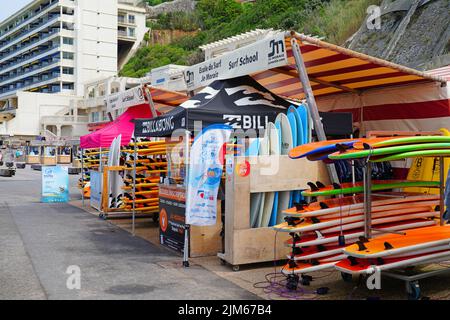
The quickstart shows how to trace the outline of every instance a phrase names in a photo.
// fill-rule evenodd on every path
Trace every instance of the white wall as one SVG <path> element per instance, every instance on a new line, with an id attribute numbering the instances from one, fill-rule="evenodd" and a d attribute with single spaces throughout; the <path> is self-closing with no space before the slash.
<path id="1" fill-rule="evenodd" d="M 76 70 L 78 81 L 76 84 L 76 95 L 80 96 L 84 96 L 84 83 L 96 78 L 112 76 L 117 74 L 117 32 L 118 24 L 117 17 L 118 7 L 117 0 L 77 0 L 76 18 L 76 22 L 75 26 L 76 30 Z"/>
<path id="2" fill-rule="evenodd" d="M 19 108 L 16 111 L 16 117 L 9 121 L 5 122 L 3 126 L 0 126 L 0 134 L 5 134 L 24 135 L 35 136 L 40 134 L 40 120 L 42 116 L 50 116 L 55 114 L 70 106 L 70 102 L 74 97 L 69 95 L 50 94 L 23 92 L 17 92 Z"/>

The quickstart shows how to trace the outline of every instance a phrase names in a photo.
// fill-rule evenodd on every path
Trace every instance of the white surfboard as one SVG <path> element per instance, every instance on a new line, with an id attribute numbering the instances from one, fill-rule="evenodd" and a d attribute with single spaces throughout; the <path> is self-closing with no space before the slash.
<path id="1" fill-rule="evenodd" d="M 313 265 L 292 271 L 288 269 L 283 269 L 281 270 L 283 274 L 288 275 L 293 274 L 291 273 L 297 274 L 301 273 L 301 274 L 314 272 L 331 268 L 333 268 L 337 262 L 338 262 L 343 259 L 340 259 L 339 258 L 335 261 L 322 263 L 318 264 L 320 265 L 312 266 Z"/>
<path id="2" fill-rule="evenodd" d="M 397 225 L 390 226 L 386 227 L 379 227 L 380 230 L 384 229 L 394 231 L 400 231 L 430 226 L 436 225 L 438 221 L 428 220 L 422 220 L 424 221 L 407 222 L 409 221 L 402 222 Z M 295 245 L 298 247 L 322 245 L 332 243 L 339 242 L 339 236 L 334 236 L 332 237 L 318 237 L 313 240 L 299 242 Z M 364 231 L 357 232 L 351 233 L 344 235 L 344 239 L 351 241 L 365 235 L 364 234 Z M 386 234 L 377 231 L 373 231 L 374 237 Z M 287 243 L 285 246 L 292 247 L 292 244 Z"/>
<path id="3" fill-rule="evenodd" d="M 269 155 L 270 149 L 269 135 L 267 129 L 264 136 L 260 141 L 259 150 L 259 155 L 263 156 L 264 155 Z M 265 193 L 261 193 L 260 205 L 259 210 L 256 221 L 255 227 L 260 228 L 258 227 L 262 227 L 263 215 L 264 215 L 265 201 L 266 195 Z"/>
<path id="4" fill-rule="evenodd" d="M 287 155 L 294 146 L 293 137 L 293 133 L 290 122 L 287 115 L 280 113 L 277 117 L 275 123 L 280 135 L 280 145 L 281 155 Z M 289 208 L 292 193 L 289 191 L 278 192 L 278 207 L 276 219 L 275 224 L 282 223 L 284 217 L 282 213 L 285 209 Z"/>
<path id="5" fill-rule="evenodd" d="M 365 269 L 356 271 L 347 269 L 340 266 L 335 266 L 337 270 L 347 273 L 356 274 L 361 274 L 366 273 L 373 274 L 375 270 L 379 272 L 398 268 L 406 266 L 414 266 L 418 265 L 432 262 L 443 261 L 450 258 L 450 250 L 447 251 L 435 253 L 426 254 L 422 256 L 412 258 L 390 263 L 386 263 L 382 265 L 375 265 Z"/>
<path id="6" fill-rule="evenodd" d="M 280 150 L 279 136 L 278 131 L 273 123 L 269 123 L 266 130 L 266 134 L 269 138 L 269 155 L 274 155 L 279 154 Z M 268 227 L 269 223 L 272 213 L 273 207 L 274 209 L 275 192 L 269 192 L 265 194 L 264 207 L 262 217 L 261 227 Z"/>
<path id="7" fill-rule="evenodd" d="M 338 232 L 342 230 L 348 230 L 361 227 L 364 225 L 363 216 L 359 216 L 357 217 L 345 218 L 346 220 L 342 219 L 344 224 L 342 226 L 340 222 L 341 218 L 336 220 L 327 222 L 308 225 L 290 228 L 285 226 L 284 224 L 281 226 L 275 226 L 274 229 L 283 232 L 305 232 L 318 230 L 322 233 L 329 233 Z M 435 217 L 439 216 L 439 212 L 426 212 L 411 213 L 390 216 L 388 211 L 385 216 L 379 214 L 376 219 L 372 219 L 372 223 L 373 225 L 406 220 L 421 218 L 431 217 Z"/>
<path id="8" fill-rule="evenodd" d="M 401 197 L 397 197 L 380 200 L 372 201 L 372 212 L 381 211 L 389 208 L 382 208 L 389 205 L 398 205 L 406 203 L 410 203 L 412 205 L 418 204 L 423 201 L 437 201 L 440 199 L 439 195 L 428 195 L 425 194 L 421 195 L 409 196 Z M 363 212 L 364 207 L 364 203 L 355 203 L 357 204 L 346 205 L 317 210 L 308 212 L 301 213 L 287 212 L 282 212 L 286 216 L 311 217 L 318 217 L 331 214 L 338 213 L 359 212 Z"/>

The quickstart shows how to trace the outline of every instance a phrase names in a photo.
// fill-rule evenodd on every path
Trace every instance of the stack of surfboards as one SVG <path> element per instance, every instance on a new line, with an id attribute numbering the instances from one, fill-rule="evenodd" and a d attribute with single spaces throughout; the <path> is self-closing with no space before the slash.
<path id="1" fill-rule="evenodd" d="M 310 183 L 310 189 L 303 192 L 303 196 L 311 197 L 326 196 L 340 196 L 340 198 L 326 200 L 309 204 L 298 204 L 293 208 L 285 211 L 287 221 L 274 227 L 277 231 L 289 232 L 293 239 L 286 244 L 293 247 L 289 263 L 282 271 L 286 273 L 305 273 L 332 267 L 340 261 L 346 258 L 345 245 L 362 240 L 358 238 L 364 235 L 363 196 L 357 193 L 363 192 L 362 183 L 325 186 L 320 183 Z M 371 161 L 388 161 L 420 156 L 450 155 L 450 137 L 438 136 L 418 136 L 416 137 L 340 140 L 313 143 L 293 149 L 289 152 L 291 158 L 306 157 L 311 160 L 367 158 Z M 372 224 L 375 228 L 396 231 L 437 225 L 439 196 L 420 193 L 394 193 L 390 192 L 388 196 L 381 194 L 372 197 Z M 387 181 L 372 181 L 372 191 L 379 191 L 411 187 L 426 188 L 439 188 L 439 181 L 407 181 L 389 180 Z"/>
<path id="2" fill-rule="evenodd" d="M 296 107 L 292 106 L 289 108 L 287 114 L 279 114 L 274 123 L 268 123 L 264 137 L 252 140 L 246 152 L 246 156 L 269 155 L 287 155 L 292 148 L 308 143 L 311 139 L 310 128 L 308 120 L 308 109 L 304 104 Z M 292 190 L 292 191 L 257 193 L 251 194 L 250 217 L 250 224 L 252 228 L 256 228 L 273 226 L 283 221 L 282 211 L 287 208 L 292 206 L 293 202 L 299 202 L 303 199 L 299 190 Z"/>
<path id="3" fill-rule="evenodd" d="M 84 193 L 84 198 L 90 198 L 90 170 L 94 169 L 98 169 L 100 164 L 100 160 L 105 162 L 107 159 L 106 155 L 107 155 L 109 151 L 107 149 L 102 151 L 101 153 L 99 149 L 88 149 L 84 151 L 82 160 L 79 156 L 78 160 L 83 161 L 83 165 L 84 171 L 83 178 L 79 178 L 78 185 L 79 189 Z"/>
<path id="4" fill-rule="evenodd" d="M 288 257 L 292 261 L 282 270 L 287 273 L 306 273 L 333 267 L 339 261 L 345 258 L 343 251 L 346 245 L 356 242 L 358 238 L 364 235 L 364 200 L 363 195 L 357 195 L 333 199 L 329 199 L 305 205 L 301 205 L 284 211 L 287 221 L 273 227 L 276 231 L 288 232 L 294 237 L 285 244 L 293 249 Z M 396 231 L 436 225 L 440 213 L 435 210 L 439 203 L 439 196 L 416 193 L 392 192 L 384 192 L 372 197 L 372 225 L 381 230 L 392 230 Z"/>
<path id="5" fill-rule="evenodd" d="M 160 175 L 167 173 L 166 146 L 165 140 L 147 140 L 141 139 L 136 142 L 132 142 L 123 152 L 125 155 L 125 163 L 123 167 L 125 173 L 123 181 L 123 195 L 121 208 L 126 211 L 132 211 L 134 202 L 136 211 L 144 213 L 154 213 L 159 211 L 159 190 L 158 186 L 160 181 Z M 134 163 L 136 163 L 136 175 L 135 186 L 133 177 Z M 135 160 L 134 150 L 135 144 L 137 149 Z M 133 198 L 133 190 L 135 187 L 135 198 Z"/>
<path id="6" fill-rule="evenodd" d="M 375 270 L 380 271 L 384 271 L 396 268 L 424 264 L 438 261 L 442 261 L 450 258 L 450 225 L 435 226 L 406 231 L 404 234 L 391 234 L 368 240 L 363 238 L 360 239 L 353 245 L 346 247 L 343 252 L 348 257 L 334 265 L 337 269 L 343 272 L 353 274 L 373 273 Z"/>

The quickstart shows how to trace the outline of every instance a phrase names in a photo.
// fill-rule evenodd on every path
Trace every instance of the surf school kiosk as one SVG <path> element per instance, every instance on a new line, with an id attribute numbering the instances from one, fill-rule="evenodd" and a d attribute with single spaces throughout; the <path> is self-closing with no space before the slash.
<path id="1" fill-rule="evenodd" d="M 41 155 L 41 147 L 42 145 L 40 141 L 32 141 L 26 148 L 26 163 L 31 165 L 36 164 L 40 164 L 41 162 L 40 153 Z"/>

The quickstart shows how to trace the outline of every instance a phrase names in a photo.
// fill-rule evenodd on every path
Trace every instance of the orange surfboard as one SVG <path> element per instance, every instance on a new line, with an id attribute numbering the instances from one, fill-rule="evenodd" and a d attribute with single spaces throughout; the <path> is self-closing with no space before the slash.
<path id="1" fill-rule="evenodd" d="M 375 239 L 372 239 L 365 243 L 359 243 L 349 246 L 344 249 L 344 252 L 348 255 L 361 258 L 374 258 L 387 256 L 421 249 L 429 247 L 447 244 L 450 246 L 450 225 L 446 225 L 442 226 L 435 226 L 406 231 L 404 235 L 392 234 L 379 237 Z"/>

